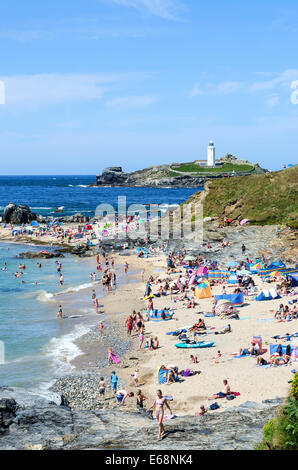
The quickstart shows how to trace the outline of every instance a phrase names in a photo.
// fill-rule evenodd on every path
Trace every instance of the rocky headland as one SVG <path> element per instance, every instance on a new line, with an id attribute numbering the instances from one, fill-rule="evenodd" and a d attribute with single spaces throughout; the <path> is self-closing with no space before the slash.
<path id="1" fill-rule="evenodd" d="M 252 164 L 247 161 L 238 159 L 231 154 L 218 160 L 217 166 L 213 167 L 200 166 L 197 162 L 185 163 L 173 163 L 169 165 L 157 165 L 132 172 L 127 172 L 123 171 L 122 167 L 109 167 L 104 169 L 101 175 L 96 175 L 96 182 L 91 186 L 106 186 L 129 187 L 174 187 L 178 188 L 191 187 L 197 188 L 202 187 L 207 180 L 238 176 L 247 176 L 253 174 L 261 174 L 267 172 L 257 164 Z"/>

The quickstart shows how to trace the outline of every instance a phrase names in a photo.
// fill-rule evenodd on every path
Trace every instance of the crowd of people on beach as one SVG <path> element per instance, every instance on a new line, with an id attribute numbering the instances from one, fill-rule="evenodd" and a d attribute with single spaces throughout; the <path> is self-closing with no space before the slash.
<path id="1" fill-rule="evenodd" d="M 209 312 L 202 312 L 196 293 L 197 287 L 207 275 L 196 274 L 199 268 L 206 268 L 206 272 L 218 270 L 222 267 L 218 260 L 206 256 L 206 250 L 211 250 L 213 246 L 209 242 L 203 244 L 204 254 L 198 252 L 189 256 L 185 250 L 166 253 L 166 267 L 162 273 L 147 276 L 143 263 L 140 276 L 144 284 L 143 299 L 145 308 L 141 311 L 134 310 L 123 320 L 123 329 L 130 340 L 137 341 L 136 349 L 141 353 L 145 351 L 157 351 L 161 346 L 160 335 L 152 334 L 149 327 L 151 321 L 167 321 L 175 317 L 177 309 L 187 309 L 200 314 L 191 325 L 181 330 L 177 329 L 177 339 L 189 345 L 195 345 L 200 341 L 201 335 L 211 334 L 207 318 L 214 316 L 227 321 L 225 325 L 212 331 L 215 335 L 232 333 L 231 322 L 239 318 L 239 312 L 233 304 L 226 304 L 226 308 L 219 309 L 219 302 L 214 295 L 210 299 L 212 305 Z M 247 249 L 243 243 L 239 259 L 234 266 L 224 267 L 225 275 L 208 281 L 211 287 L 220 288 L 222 297 L 227 295 L 227 284 L 230 274 L 235 273 L 238 284 L 232 286 L 232 294 L 243 294 L 245 299 L 252 299 L 258 290 L 253 273 L 237 274 L 237 272 L 244 272 L 254 262 L 246 255 Z M 122 266 L 115 266 L 115 259 L 113 253 L 108 253 L 102 247 L 96 256 L 96 270 L 90 273 L 90 280 L 97 283 L 101 281 L 102 295 L 108 295 L 117 289 L 117 276 L 120 268 L 126 280 L 130 270 L 129 263 L 125 260 Z M 259 339 L 254 339 L 230 355 L 234 357 L 253 356 L 258 367 L 275 367 L 296 362 L 289 347 L 286 351 L 281 347 L 273 353 L 268 353 L 268 357 L 264 356 L 268 351 Z M 283 297 L 292 295 L 293 302 L 287 306 L 284 300 L 271 318 L 278 323 L 295 321 L 298 317 L 297 291 L 291 286 L 291 280 L 285 275 L 267 278 L 263 282 L 274 283 L 277 294 Z M 145 411 L 145 403 L 148 399 L 140 388 L 139 370 L 136 366 L 132 379 L 137 392 L 128 391 L 122 386 L 118 390 L 118 377 L 115 369 L 111 373 L 110 380 L 111 388 L 117 404 L 124 406 L 131 398 L 136 397 L 137 409 Z M 190 354 L 189 365 L 180 370 L 175 364 L 161 365 L 160 369 L 165 373 L 164 385 L 170 385 L 199 373 L 196 367 L 199 362 L 196 354 Z M 158 439 L 162 439 L 165 434 L 164 421 L 166 408 L 172 416 L 172 408 L 169 403 L 174 399 L 169 395 L 165 395 L 158 388 L 155 400 L 147 410 L 149 414 L 155 409 L 155 415 L 158 425 Z M 227 379 L 224 379 L 221 391 L 209 396 L 208 400 L 233 399 L 240 394 L 232 391 Z M 166 252 L 168 244 L 162 244 L 159 248 L 147 246 L 138 251 L 138 258 L 155 257 Z M 102 313 L 103 306 L 94 286 L 90 296 L 96 316 Z M 108 347 L 108 366 L 115 367 L 121 362 L 113 348 Z M 99 384 L 99 400 L 104 403 L 107 386 L 106 378 L 101 374 Z M 58 282 L 61 287 L 64 285 L 63 266 L 60 261 L 55 261 Z M 208 409 L 202 404 L 195 416 L 202 416 L 211 410 L 216 409 L 216 401 Z M 20 263 L 14 274 L 15 279 L 19 279 L 26 269 L 26 264 Z M 98 323 L 98 333 L 101 338 L 105 337 L 105 324 L 101 319 Z M 64 317 L 63 305 L 59 304 L 56 317 L 61 321 Z M 222 242 L 216 247 L 224 250 L 231 246 L 231 242 Z M 217 365 L 222 359 L 222 352 L 218 349 L 214 361 Z M 164 307 L 155 308 L 155 299 L 164 299 Z M 61 237 L 62 231 L 56 226 L 52 231 Z M 262 255 L 259 260 L 266 269 L 265 259 Z M 39 261 L 36 266 L 40 270 L 43 266 Z M 5 262 L 1 268 L 4 272 L 7 268 Z M 287 334 L 286 338 L 292 339 L 296 336 Z"/>

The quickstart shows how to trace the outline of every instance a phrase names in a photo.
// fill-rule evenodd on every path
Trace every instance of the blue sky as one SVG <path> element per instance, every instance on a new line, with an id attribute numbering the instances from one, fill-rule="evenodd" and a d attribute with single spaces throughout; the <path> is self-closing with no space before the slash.
<path id="1" fill-rule="evenodd" d="M 1 84 L 5 86 L 5 103 L 0 105 L 0 149 L 2 174 L 97 174 L 106 166 L 121 165 L 128 171 L 152 165 L 205 158 L 208 140 L 215 140 L 217 157 L 224 156 L 228 152 L 271 169 L 280 169 L 283 164 L 296 163 L 298 150 L 298 64 L 297 60 L 298 6 L 296 1 L 254 0 L 247 2 L 232 0 L 88 0 L 81 1 L 55 0 L 44 2 L 34 0 L 11 0 L 1 5 L 0 30 L 0 103 L 4 102 Z"/>

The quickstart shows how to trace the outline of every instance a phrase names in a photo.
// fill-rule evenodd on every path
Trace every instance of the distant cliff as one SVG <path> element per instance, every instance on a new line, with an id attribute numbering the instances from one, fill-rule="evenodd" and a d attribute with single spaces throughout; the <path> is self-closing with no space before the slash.
<path id="1" fill-rule="evenodd" d="M 266 171 L 261 168 L 258 164 L 254 165 L 244 160 L 239 160 L 232 156 L 227 156 L 219 160 L 215 167 L 200 166 L 197 162 L 185 163 L 177 163 L 169 165 L 163 165 L 153 166 L 130 173 L 122 171 L 122 167 L 110 167 L 103 170 L 102 174 L 96 176 L 97 181 L 92 186 L 110 186 L 133 187 L 176 187 L 180 188 L 187 187 L 200 187 L 204 186 L 205 181 L 210 179 L 237 176 L 244 176 L 252 174 L 265 173 Z"/>

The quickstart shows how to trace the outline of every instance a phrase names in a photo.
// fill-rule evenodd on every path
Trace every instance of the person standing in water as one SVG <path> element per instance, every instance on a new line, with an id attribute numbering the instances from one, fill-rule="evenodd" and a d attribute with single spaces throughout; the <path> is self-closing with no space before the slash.
<path id="1" fill-rule="evenodd" d="M 63 312 L 62 305 L 59 305 L 58 313 L 57 314 L 57 318 L 62 319 L 63 317 Z"/>
<path id="2" fill-rule="evenodd" d="M 99 325 L 100 335 L 103 336 L 104 325 L 103 324 L 101 320 L 99 323 Z"/>
<path id="3" fill-rule="evenodd" d="M 158 440 L 162 439 L 161 438 L 165 433 L 165 429 L 163 424 L 164 412 L 164 404 L 169 409 L 171 416 L 172 412 L 170 407 L 167 401 L 166 397 L 163 396 L 161 390 L 157 390 L 157 396 L 153 404 L 152 405 L 148 410 L 149 412 L 155 405 L 155 413 L 158 424 L 158 430 L 159 428 L 158 436 Z"/>
<path id="4" fill-rule="evenodd" d="M 127 274 L 128 270 L 128 266 L 129 266 L 127 262 L 126 262 L 124 266 L 125 274 Z"/>

